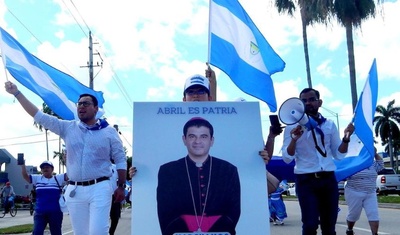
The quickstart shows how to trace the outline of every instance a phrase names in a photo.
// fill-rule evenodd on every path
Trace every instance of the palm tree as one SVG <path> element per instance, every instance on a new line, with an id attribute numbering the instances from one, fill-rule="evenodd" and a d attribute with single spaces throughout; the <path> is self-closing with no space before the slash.
<path id="1" fill-rule="evenodd" d="M 54 113 L 46 103 L 43 103 L 42 105 L 42 109 L 43 113 L 45 113 L 56 117 L 60 119 L 62 118 L 58 116 L 58 115 Z M 48 139 L 48 129 L 45 129 L 46 142 L 47 160 L 48 162 L 49 158 Z M 41 131 L 43 131 L 43 126 L 40 124 L 36 122 L 34 122 L 34 125 Z"/>
<path id="2" fill-rule="evenodd" d="M 394 167 L 396 170 L 397 168 L 396 173 L 400 173 L 398 172 L 399 166 L 398 155 L 400 152 L 400 139 L 398 135 L 396 135 L 398 136 L 392 139 L 393 143 L 392 143 L 394 163 Z M 382 145 L 386 145 L 385 149 L 384 150 L 385 152 L 389 152 L 389 147 L 388 143 L 382 143 Z"/>
<path id="3" fill-rule="evenodd" d="M 353 28 L 360 28 L 363 21 L 364 21 L 370 17 L 375 17 L 375 4 L 374 0 L 334 0 L 334 10 L 333 12 L 336 16 L 340 24 L 345 27 L 346 31 L 346 35 L 348 55 L 348 59 L 350 78 L 351 92 L 353 112 L 356 106 L 358 97 L 357 96 L 356 78 L 355 61 L 354 51 L 353 34 Z M 383 2 L 385 0 L 377 0 L 377 3 Z"/>
<path id="4" fill-rule="evenodd" d="M 58 173 L 61 173 L 61 166 L 65 167 L 66 165 L 65 159 L 66 153 L 63 149 L 62 151 L 56 152 L 58 151 L 53 151 L 54 155 L 53 154 L 53 159 L 57 158 L 58 156 L 59 160 L 59 170 L 60 172 Z M 64 173 L 64 170 L 63 171 Z"/>
<path id="5" fill-rule="evenodd" d="M 392 168 L 394 167 L 393 156 L 393 139 L 399 139 L 400 135 L 399 125 L 400 121 L 400 107 L 393 107 L 395 100 L 391 100 L 388 104 L 386 108 L 381 105 L 376 106 L 376 110 L 377 116 L 374 117 L 373 122 L 375 125 L 375 134 L 376 138 L 378 135 L 381 137 L 382 145 L 387 145 L 389 155 L 390 159 L 390 164 Z"/>
<path id="6" fill-rule="evenodd" d="M 309 54 L 308 49 L 307 26 L 312 25 L 315 23 L 324 23 L 326 24 L 329 20 L 330 13 L 333 6 L 332 0 L 279 0 L 275 0 L 275 5 L 279 13 L 284 13 L 285 11 L 288 15 L 292 16 L 296 9 L 296 4 L 300 7 L 300 11 L 302 23 L 302 27 L 303 43 L 305 59 L 306 64 L 307 80 L 309 88 L 312 88 L 312 82 L 310 68 Z"/>

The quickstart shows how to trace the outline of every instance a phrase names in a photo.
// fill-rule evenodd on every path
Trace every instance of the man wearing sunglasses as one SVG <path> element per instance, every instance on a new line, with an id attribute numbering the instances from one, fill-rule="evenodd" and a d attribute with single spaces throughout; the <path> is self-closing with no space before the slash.
<path id="1" fill-rule="evenodd" d="M 333 159 L 339 160 L 345 157 L 348 149 L 348 145 L 350 141 L 350 137 L 354 131 L 354 126 L 350 123 L 344 131 L 344 138 L 341 140 L 336 126 L 334 122 L 323 117 L 318 111 L 322 104 L 319 91 L 311 88 L 306 88 L 300 92 L 300 98 L 303 102 L 305 106 L 305 113 L 311 118 L 315 120 L 318 124 L 314 129 L 306 130 L 301 126 L 297 124 L 286 126 L 284 133 L 284 139 L 282 149 L 282 157 L 285 162 L 289 163 L 294 159 L 296 164 L 294 169 L 296 185 L 296 193 L 298 197 L 301 210 L 303 226 L 302 235 L 316 235 L 319 224 L 323 235 L 336 235 L 335 228 L 337 219 L 338 203 L 339 198 L 337 181 L 334 172 L 336 169 Z"/>
<path id="2" fill-rule="evenodd" d="M 28 114 L 34 117 L 35 122 L 58 135 L 65 141 L 68 156 L 66 165 L 68 169 L 69 184 L 65 194 L 66 201 L 74 234 L 85 235 L 108 235 L 109 231 L 109 215 L 111 204 L 111 195 L 114 194 L 117 202 L 123 201 L 125 194 L 124 193 L 125 186 L 127 165 L 125 152 L 120 137 L 113 127 L 109 125 L 105 120 L 95 118 L 98 111 L 98 102 L 95 96 L 88 94 L 82 94 L 77 103 L 77 113 L 80 120 L 62 120 L 42 112 L 19 91 L 16 85 L 8 81 L 5 86 L 7 92 L 14 95 Z M 115 161 L 118 174 L 118 187 L 113 193 L 111 183 L 115 183 L 109 180 L 112 175 L 111 159 Z"/>

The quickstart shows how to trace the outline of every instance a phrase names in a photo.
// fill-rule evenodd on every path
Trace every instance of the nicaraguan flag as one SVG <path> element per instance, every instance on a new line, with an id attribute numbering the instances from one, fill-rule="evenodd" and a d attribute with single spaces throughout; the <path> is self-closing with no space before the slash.
<path id="1" fill-rule="evenodd" d="M 335 163 L 337 167 L 335 174 L 338 181 L 344 180 L 350 176 L 370 166 L 373 162 L 375 153 L 373 135 L 373 120 L 377 104 L 378 88 L 378 81 L 376 61 L 375 58 L 370 70 L 368 78 L 359 99 L 355 109 L 354 120 L 355 131 L 351 137 L 351 140 L 349 144 L 348 152 L 345 158 L 339 161 L 335 160 Z"/>
<path id="2" fill-rule="evenodd" d="M 246 12 L 237 0 L 211 0 L 210 9 L 210 63 L 217 67 L 226 73 L 231 79 L 242 91 L 267 103 L 271 112 L 275 112 L 277 107 L 273 83 L 270 76 L 275 72 L 284 71 L 285 63 L 275 52 L 258 29 Z"/>
<path id="3" fill-rule="evenodd" d="M 5 67 L 14 78 L 27 88 L 41 97 L 46 104 L 50 107 L 52 111 L 65 120 L 69 120 L 78 119 L 77 114 L 76 102 L 78 101 L 80 95 L 85 93 L 93 95 L 97 98 L 99 110 L 98 116 L 103 114 L 102 108 L 104 103 L 103 92 L 97 92 L 85 86 L 69 75 L 58 70 L 37 58 L 31 54 L 16 40 L 2 28 L 0 27 L 1 38 L 0 39 L 0 46 Z"/>

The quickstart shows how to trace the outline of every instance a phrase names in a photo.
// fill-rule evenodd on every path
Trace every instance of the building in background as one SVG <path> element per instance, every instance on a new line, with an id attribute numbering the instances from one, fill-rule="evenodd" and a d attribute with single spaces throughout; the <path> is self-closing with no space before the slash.
<path id="1" fill-rule="evenodd" d="M 0 188 L 2 188 L 6 185 L 4 184 L 9 181 L 13 187 L 16 194 L 17 195 L 25 196 L 29 194 L 32 188 L 32 185 L 28 184 L 23 178 L 21 174 L 21 167 L 17 163 L 17 159 L 13 156 L 5 149 L 0 149 Z M 27 168 L 28 174 L 37 174 L 39 173 L 36 166 L 26 166 Z"/>

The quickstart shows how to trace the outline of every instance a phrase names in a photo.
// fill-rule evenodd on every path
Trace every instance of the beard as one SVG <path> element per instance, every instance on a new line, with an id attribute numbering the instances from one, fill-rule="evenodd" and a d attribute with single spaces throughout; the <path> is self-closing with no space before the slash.
<path id="1" fill-rule="evenodd" d="M 305 113 L 311 116 L 318 116 L 318 108 L 314 108 L 313 106 L 306 106 Z"/>

